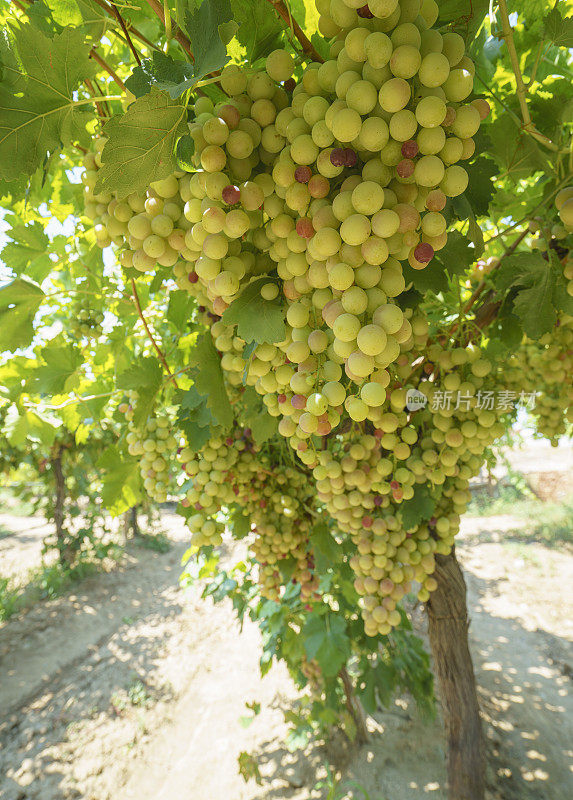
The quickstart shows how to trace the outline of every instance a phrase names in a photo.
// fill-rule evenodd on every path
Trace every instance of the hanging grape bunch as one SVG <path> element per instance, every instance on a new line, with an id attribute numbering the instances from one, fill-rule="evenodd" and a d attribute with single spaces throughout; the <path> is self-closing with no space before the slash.
<path id="1" fill-rule="evenodd" d="M 144 272 L 171 267 L 177 286 L 194 296 L 204 311 L 233 402 L 240 404 L 244 383 L 253 386 L 299 459 L 289 481 L 311 469 L 320 503 L 340 530 L 353 538 L 358 554 L 351 560 L 367 634 L 386 633 L 401 620 L 397 604 L 416 579 L 423 600 L 434 587 L 434 554 L 450 551 L 468 495 L 468 479 L 480 469 L 482 452 L 499 429 L 496 416 L 469 408 L 455 415 L 424 412 L 413 424 L 402 385 L 409 380 L 415 360 L 425 358 L 452 373 L 443 380 L 478 392 L 491 366 L 476 347 L 462 348 L 453 364 L 441 349 L 428 353 L 428 322 L 423 314 L 399 303 L 406 286 L 402 265 L 423 271 L 448 240 L 445 204 L 465 191 L 469 175 L 460 163 L 474 155 L 474 136 L 490 108 L 483 99 L 471 99 L 474 68 L 459 34 L 432 29 L 439 11 L 434 0 L 374 0 L 367 5 L 350 0 L 318 0 L 319 30 L 331 40 L 327 61 L 307 64 L 296 82 L 294 57 L 282 49 L 269 53 L 263 70 L 229 64 L 219 78 L 226 98 L 217 104 L 204 95 L 194 100 L 189 130 L 194 144 L 193 172 L 178 172 L 149 186 L 146 194 L 123 197 L 94 193 L 104 142 L 85 157 L 86 214 L 94 219 L 98 244 L 118 246 L 122 266 Z M 223 529 L 216 516 L 225 502 L 237 501 L 257 518 L 254 551 L 267 596 L 276 597 L 281 583 L 275 561 L 292 554 L 306 597 L 313 597 L 312 559 L 304 543 L 311 523 L 295 504 L 298 534 L 290 539 L 284 528 L 286 510 L 280 495 L 257 511 L 234 477 L 237 494 L 225 480 L 233 474 L 259 474 L 262 465 L 256 451 L 241 449 L 242 438 L 217 436 L 193 459 L 184 448 L 185 469 L 192 482 L 185 499 L 196 511 L 187 520 L 198 546 L 219 543 Z M 234 301 L 252 295 L 254 302 L 285 308 L 284 333 L 270 341 L 248 342 L 237 325 Z M 436 518 L 415 524 L 402 517 L 401 504 L 415 497 L 420 485 L 427 486 L 436 504 Z M 156 481 L 148 454 L 143 468 L 149 486 Z M 263 471 L 258 494 L 275 496 Z M 142 444 L 133 432 L 132 451 Z"/>
<path id="2" fill-rule="evenodd" d="M 104 320 L 104 315 L 103 311 L 96 311 L 87 303 L 79 304 L 71 318 L 71 332 L 77 339 L 86 338 L 99 338 L 103 333 L 102 324 Z"/>

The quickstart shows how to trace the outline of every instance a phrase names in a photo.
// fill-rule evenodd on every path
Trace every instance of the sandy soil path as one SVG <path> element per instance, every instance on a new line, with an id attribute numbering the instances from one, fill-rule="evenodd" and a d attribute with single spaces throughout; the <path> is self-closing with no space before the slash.
<path id="1" fill-rule="evenodd" d="M 201 601 L 195 588 L 188 592 L 178 587 L 179 563 L 186 546 L 185 532 L 174 518 L 168 520 L 173 549 L 161 555 L 133 547 L 125 569 L 89 578 L 71 596 L 38 606 L 0 629 L 0 800 L 223 800 L 308 800 L 322 796 L 313 789 L 327 759 L 335 757 L 346 779 L 358 780 L 371 794 L 371 800 L 444 800 L 444 773 L 441 723 L 420 721 L 408 698 L 398 698 L 394 707 L 372 719 L 373 741 L 357 752 L 339 745 L 326 750 L 318 745 L 293 755 L 283 747 L 286 728 L 282 713 L 297 695 L 284 668 L 277 666 L 262 680 L 258 672 L 259 638 L 257 629 L 248 623 L 240 633 L 230 608 Z M 496 517 L 466 521 L 458 550 L 467 574 L 472 621 L 471 638 L 488 738 L 490 798 L 497 800 L 568 800 L 573 794 L 572 772 L 573 704 L 569 689 L 573 658 L 571 635 L 573 555 L 535 545 L 494 540 L 511 522 Z M 257 752 L 265 787 L 243 782 L 236 765 L 240 751 Z M 247 729 L 240 724 L 246 702 L 261 701 L 264 710 Z"/>

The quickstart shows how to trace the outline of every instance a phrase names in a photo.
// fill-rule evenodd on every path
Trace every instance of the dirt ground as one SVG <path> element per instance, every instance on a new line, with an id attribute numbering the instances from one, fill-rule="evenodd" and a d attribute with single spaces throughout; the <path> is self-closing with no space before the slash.
<path id="1" fill-rule="evenodd" d="M 241 633 L 229 607 L 200 600 L 197 587 L 187 591 L 179 587 L 180 562 L 188 537 L 175 516 L 163 519 L 173 545 L 168 553 L 158 554 L 132 546 L 124 568 L 84 580 L 71 595 L 37 606 L 0 627 L 0 800 L 248 800 L 308 800 L 325 796 L 314 787 L 329 759 L 335 758 L 345 780 L 357 780 L 370 794 L 370 800 L 443 800 L 445 771 L 441 721 L 423 722 L 406 696 L 370 721 L 372 741 L 357 751 L 337 744 L 328 749 L 317 745 L 292 755 L 283 746 L 287 729 L 282 716 L 297 694 L 283 666 L 275 666 L 263 680 L 258 673 L 259 635 L 255 626 L 247 623 Z M 505 538 L 503 533 L 521 522 L 508 516 L 466 519 L 457 550 L 466 572 L 471 618 L 471 641 L 488 741 L 489 800 L 568 800 L 573 794 L 573 700 L 568 692 L 573 662 L 573 553 Z M 37 558 L 43 534 L 41 520 L 20 520 L 17 534 L 0 539 L 2 570 Z M 236 759 L 242 750 L 257 754 L 264 787 L 241 779 Z M 262 712 L 247 729 L 240 722 L 247 701 L 261 701 Z M 6 530 L 16 521 L 0 517 L 0 527 Z"/>

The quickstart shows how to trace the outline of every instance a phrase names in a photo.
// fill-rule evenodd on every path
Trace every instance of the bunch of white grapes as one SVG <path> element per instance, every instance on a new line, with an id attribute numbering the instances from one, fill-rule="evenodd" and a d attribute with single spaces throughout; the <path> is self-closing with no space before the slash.
<path id="1" fill-rule="evenodd" d="M 555 206 L 558 212 L 561 221 L 567 233 L 573 232 L 573 186 L 568 186 L 559 191 L 555 198 Z"/>
<path id="2" fill-rule="evenodd" d="M 135 407 L 138 399 L 136 391 L 128 394 L 128 401 L 120 404 L 118 410 L 124 415 L 128 425 L 128 432 L 126 438 L 129 455 L 139 457 L 139 466 L 144 489 L 153 500 L 160 503 L 168 501 L 170 492 L 175 489 L 171 465 L 177 450 L 178 440 L 172 433 L 173 426 L 172 422 L 166 414 L 158 414 L 149 416 L 141 426 L 136 426 L 133 421 Z"/>
<path id="3" fill-rule="evenodd" d="M 284 581 L 280 561 L 292 557 L 303 600 L 316 598 L 318 585 L 309 544 L 313 513 L 325 510 L 339 531 L 353 538 L 358 552 L 351 560 L 367 634 L 387 633 L 401 621 L 397 605 L 415 580 L 422 600 L 435 588 L 434 554 L 449 552 L 468 498 L 468 479 L 480 469 L 484 449 L 501 430 L 497 414 L 476 406 L 475 398 L 492 366 L 472 345 L 451 351 L 428 342 L 429 324 L 424 314 L 400 302 L 406 287 L 403 264 L 421 271 L 447 243 L 446 203 L 466 191 L 469 175 L 460 163 L 474 156 L 474 136 L 490 108 L 483 99 L 472 99 L 474 69 L 459 34 L 434 30 L 439 8 L 433 0 L 317 0 L 320 32 L 330 40 L 328 60 L 306 65 L 298 82 L 292 80 L 296 60 L 284 49 L 271 52 L 262 70 L 228 65 L 219 79 L 226 98 L 216 105 L 206 96 L 195 100 L 188 129 L 194 145 L 192 173 L 181 171 L 150 185 L 145 195 L 94 194 L 105 141 L 85 157 L 86 214 L 94 220 L 97 243 L 119 247 L 121 264 L 142 272 L 171 267 L 176 284 L 196 298 L 213 337 L 233 402 L 240 405 L 244 382 L 256 390 L 298 459 L 286 468 L 284 453 L 264 452 L 244 433 L 214 435 L 198 454 L 185 447 L 178 454 L 190 482 L 185 487 L 193 543 L 199 547 L 221 543 L 225 510 L 236 503 L 253 523 L 253 555 L 259 566 L 263 594 L 278 599 Z M 244 340 L 224 313 L 248 289 L 257 291 L 253 305 L 263 314 L 267 303 L 285 310 L 284 340 L 255 344 Z M 131 430 L 127 437 L 131 453 L 141 454 L 145 483 L 162 497 L 165 483 L 159 420 L 151 419 L 144 434 Z M 432 402 L 438 391 L 468 391 L 475 396 L 468 408 L 408 410 L 405 393 L 421 366 L 431 378 L 420 387 Z M 422 486 L 436 504 L 433 518 L 412 526 L 404 525 L 404 503 L 414 502 Z"/>
<path id="4" fill-rule="evenodd" d="M 69 320 L 70 329 L 76 338 L 97 338 L 103 334 L 102 324 L 104 320 L 104 315 L 103 311 L 95 310 L 90 307 L 89 303 L 82 303 L 74 308 Z"/>
<path id="5" fill-rule="evenodd" d="M 573 372 L 573 316 L 561 313 L 552 331 L 543 335 L 539 340 L 535 341 L 526 338 L 515 352 L 510 356 L 504 376 L 508 386 L 518 393 L 536 394 L 534 407 L 529 410 L 534 418 L 537 431 L 550 440 L 552 446 L 557 446 L 559 438 L 567 431 L 567 423 L 573 422 L 573 385 L 571 379 Z"/>
<path id="6" fill-rule="evenodd" d="M 198 547 L 221 544 L 225 526 L 223 512 L 234 505 L 239 506 L 243 514 L 249 521 L 252 534 L 251 551 L 259 566 L 259 581 L 261 593 L 269 599 L 278 599 L 285 580 L 280 571 L 280 561 L 292 557 L 295 566 L 289 578 L 301 585 L 301 600 L 307 602 L 315 598 L 318 587 L 309 541 L 313 521 L 308 509 L 313 501 L 312 490 L 304 473 L 292 466 L 284 466 L 280 458 L 274 459 L 255 444 L 246 433 L 237 431 L 234 435 L 214 437 L 196 454 L 187 446 L 179 450 L 178 459 L 190 480 L 186 486 L 184 504 L 190 508 L 187 524 L 192 533 L 192 544 Z"/>

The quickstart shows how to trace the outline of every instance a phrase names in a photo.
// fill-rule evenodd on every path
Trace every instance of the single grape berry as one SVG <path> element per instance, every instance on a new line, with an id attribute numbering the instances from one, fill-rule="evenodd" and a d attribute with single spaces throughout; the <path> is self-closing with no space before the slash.
<path id="1" fill-rule="evenodd" d="M 412 159 L 416 157 L 419 151 L 418 145 L 415 140 L 408 140 L 403 143 L 401 147 L 401 153 L 403 157 L 408 159 Z"/>
<path id="2" fill-rule="evenodd" d="M 188 278 L 189 282 L 193 284 L 198 282 L 199 278 L 198 274 L 193 271 L 189 273 Z"/>
<path id="3" fill-rule="evenodd" d="M 299 394 L 295 394 L 291 399 L 291 405 L 296 409 L 304 409 L 306 406 L 307 398 L 303 395 Z"/>
<path id="4" fill-rule="evenodd" d="M 398 490 L 400 487 L 398 481 L 394 480 L 392 480 L 390 484 L 392 490 Z"/>
<path id="5" fill-rule="evenodd" d="M 401 161 L 400 161 L 396 167 L 396 171 L 399 177 L 404 178 L 408 178 L 414 173 L 415 165 L 414 161 L 408 158 L 405 158 Z"/>
<path id="6" fill-rule="evenodd" d="M 233 184 L 229 184 L 222 189 L 221 195 L 224 202 L 229 205 L 233 205 L 237 204 L 240 200 L 241 193 L 239 187 Z"/>
<path id="7" fill-rule="evenodd" d="M 296 167 L 294 175 L 296 181 L 300 183 L 308 183 L 312 176 L 312 171 L 310 167 L 305 165 Z"/>
<path id="8" fill-rule="evenodd" d="M 303 238 L 309 239 L 314 235 L 315 231 L 312 222 L 309 218 L 300 218 L 296 223 L 295 229 L 299 236 Z"/>
<path id="9" fill-rule="evenodd" d="M 374 15 L 367 4 L 357 9 L 357 15 L 362 18 L 369 19 L 374 18 Z"/>
<path id="10" fill-rule="evenodd" d="M 433 258 L 434 254 L 434 250 L 432 246 L 428 243 L 422 242 L 415 247 L 414 254 L 414 258 L 421 263 L 428 263 Z"/>
<path id="11" fill-rule="evenodd" d="M 356 153 L 352 148 L 347 148 L 344 150 L 345 160 L 345 166 L 349 167 L 353 167 L 357 164 L 358 158 Z"/>
<path id="12" fill-rule="evenodd" d="M 281 404 L 285 402 L 286 402 L 287 398 L 286 394 L 283 393 L 278 395 L 278 402 Z"/>
<path id="13" fill-rule="evenodd" d="M 442 124 L 443 127 L 448 127 L 452 125 L 456 118 L 456 112 L 454 108 L 449 105 L 446 110 L 446 115 Z"/>
<path id="14" fill-rule="evenodd" d="M 228 104 L 224 104 L 219 110 L 219 116 L 224 120 L 230 130 L 237 128 L 240 121 L 240 113 L 234 105 Z"/>
<path id="15" fill-rule="evenodd" d="M 345 150 L 342 148 L 334 148 L 330 155 L 330 159 L 331 163 L 335 166 L 346 166 L 346 161 Z"/>

